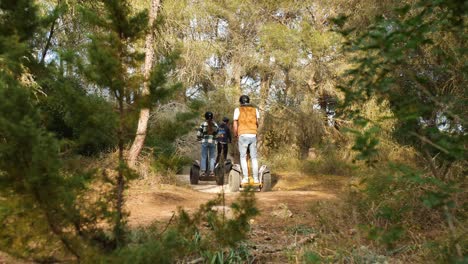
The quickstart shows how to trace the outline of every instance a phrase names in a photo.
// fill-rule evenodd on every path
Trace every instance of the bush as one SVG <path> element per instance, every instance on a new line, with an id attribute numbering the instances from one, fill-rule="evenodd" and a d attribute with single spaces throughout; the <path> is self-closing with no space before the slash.
<path id="1" fill-rule="evenodd" d="M 156 158 L 153 163 L 153 167 L 154 167 L 156 171 L 165 173 L 168 172 L 178 173 L 182 170 L 184 166 L 191 164 L 191 159 L 186 157 L 182 157 L 174 154 L 170 155 L 166 154 L 161 154 L 156 157 Z"/>
<path id="2" fill-rule="evenodd" d="M 316 160 L 305 160 L 300 158 L 293 146 L 288 149 L 284 146 L 275 153 L 270 155 L 267 162 L 273 170 L 296 171 L 299 169 L 301 173 L 311 175 L 327 175 L 352 176 L 354 167 L 347 159 L 340 155 L 341 151 L 331 144 L 328 144 L 319 149 L 319 154 Z"/>
<path id="3" fill-rule="evenodd" d="M 43 111 L 43 116 L 47 129 L 55 134 L 63 142 L 68 142 L 62 150 L 63 151 L 71 150 L 77 153 L 87 155 L 92 155 L 115 147 L 116 143 L 117 114 L 112 111 L 113 107 L 111 103 L 106 101 L 98 96 L 93 94 L 87 95 L 76 79 L 62 78 L 58 81 L 48 82 L 43 83 L 49 88 L 46 91 L 48 95 L 43 101 L 40 106 Z"/>
<path id="4" fill-rule="evenodd" d="M 221 196 L 201 206 L 199 210 L 192 215 L 181 209 L 170 226 L 166 229 L 159 229 L 154 225 L 148 228 L 138 230 L 133 232 L 132 239 L 127 246 L 115 252 L 111 255 L 102 257 L 101 261 L 125 263 L 171 263 L 180 262 L 187 263 L 194 259 L 202 258 L 205 263 L 229 263 L 233 262 L 244 263 L 251 257 L 243 242 L 246 238 L 247 233 L 250 229 L 249 220 L 258 214 L 255 204 L 254 192 L 243 192 L 231 206 L 233 213 L 233 218 L 229 219 L 225 218 L 221 211 L 216 210 L 212 207 L 221 205 L 223 201 Z"/>
<path id="5" fill-rule="evenodd" d="M 340 176 L 351 176 L 353 173 L 353 167 L 350 163 L 339 156 L 336 151 L 329 151 L 326 155 L 322 155 L 318 160 L 314 161 L 307 161 L 304 167 L 303 171 L 309 174 L 337 175 Z"/>
<path id="6" fill-rule="evenodd" d="M 453 201 L 460 202 L 457 193 L 453 190 L 451 185 L 438 181 L 414 168 L 399 164 L 391 164 L 366 171 L 365 175 L 360 176 L 361 180 L 357 191 L 352 194 L 350 202 L 356 204 L 360 221 L 364 224 L 361 229 L 367 234 L 368 238 L 389 249 L 394 249 L 396 244 L 403 244 L 408 243 L 409 233 L 418 232 L 424 236 L 428 233 L 448 234 L 444 222 L 448 216 L 447 211 L 447 204 L 451 204 Z M 453 208 L 450 212 L 450 217 L 464 219 L 464 214 L 462 210 Z"/>

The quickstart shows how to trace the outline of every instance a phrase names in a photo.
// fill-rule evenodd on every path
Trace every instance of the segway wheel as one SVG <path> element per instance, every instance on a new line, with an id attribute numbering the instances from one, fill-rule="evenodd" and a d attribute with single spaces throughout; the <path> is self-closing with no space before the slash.
<path id="1" fill-rule="evenodd" d="M 190 172 L 190 184 L 195 185 L 197 185 L 199 181 L 199 177 L 200 171 L 199 167 L 195 166 L 192 166 Z"/>
<path id="2" fill-rule="evenodd" d="M 220 165 L 215 168 L 215 180 L 217 185 L 223 185 L 224 183 L 224 166 Z"/>
<path id="3" fill-rule="evenodd" d="M 235 170 L 231 170 L 229 174 L 229 190 L 232 192 L 238 192 L 240 188 L 240 173 Z"/>
<path id="4" fill-rule="evenodd" d="M 233 166 L 232 161 L 229 159 L 227 159 L 225 163 L 225 172 L 226 174 L 229 173 Z"/>
<path id="5" fill-rule="evenodd" d="M 271 174 L 268 172 L 266 172 L 263 176 L 262 183 L 261 192 L 266 192 L 271 191 L 272 187 L 271 182 Z"/>

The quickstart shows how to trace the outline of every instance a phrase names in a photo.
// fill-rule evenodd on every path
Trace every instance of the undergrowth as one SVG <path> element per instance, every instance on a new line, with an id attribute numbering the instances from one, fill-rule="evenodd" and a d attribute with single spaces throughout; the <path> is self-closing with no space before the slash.
<path id="1" fill-rule="evenodd" d="M 430 206 L 431 197 L 426 194 L 425 189 L 434 188 L 430 183 L 426 183 L 425 188 L 411 182 L 415 180 L 415 171 L 405 167 L 408 170 L 401 172 L 402 168 L 395 166 L 383 166 L 369 170 L 358 178 L 354 178 L 346 192 L 342 195 L 340 200 L 330 200 L 318 201 L 310 203 L 307 208 L 310 218 L 310 222 L 314 223 L 313 233 L 317 234 L 317 238 L 313 244 L 302 248 L 295 253 L 303 263 L 465 263 L 467 259 L 458 259 L 455 245 L 459 244 L 463 255 L 466 256 L 468 241 L 466 237 L 466 212 L 462 209 L 450 209 L 450 215 L 446 214 L 443 207 Z M 448 215 L 457 223 L 456 228 L 452 230 L 446 224 Z M 455 203 L 463 203 L 463 196 L 450 195 Z M 297 227 L 300 232 L 305 231 Z M 307 228 L 306 232 L 313 232 Z"/>
<path id="2" fill-rule="evenodd" d="M 247 263 L 251 258 L 248 248 L 243 243 L 250 229 L 249 220 L 258 214 L 255 204 L 254 192 L 242 192 L 236 201 L 231 204 L 232 218 L 227 218 L 220 209 L 215 211 L 214 207 L 222 204 L 222 196 L 201 205 L 198 211 L 192 215 L 180 208 L 177 214 L 167 226 L 161 228 L 156 225 L 132 231 L 127 246 L 108 256 L 102 257 L 97 260 L 103 263 L 109 261 L 123 263 L 173 263 L 180 262 L 184 263 L 196 260 L 206 263 Z"/>
<path id="3" fill-rule="evenodd" d="M 298 171 L 303 174 L 310 175 L 327 175 L 350 176 L 354 173 L 355 166 L 347 158 L 343 157 L 342 151 L 330 146 L 326 146 L 318 151 L 316 159 L 301 159 L 292 152 L 285 149 L 269 156 L 267 162 L 273 171 Z"/>

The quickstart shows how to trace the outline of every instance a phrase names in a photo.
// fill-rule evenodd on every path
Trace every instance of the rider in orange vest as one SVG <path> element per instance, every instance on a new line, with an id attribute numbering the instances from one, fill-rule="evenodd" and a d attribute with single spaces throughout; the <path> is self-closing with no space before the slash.
<path id="1" fill-rule="evenodd" d="M 239 100 L 240 104 L 240 107 L 235 109 L 234 113 L 233 124 L 234 135 L 238 138 L 238 143 L 240 155 L 240 159 L 243 176 L 242 183 L 248 183 L 247 153 L 247 149 L 249 149 L 252 167 L 254 182 L 259 184 L 258 172 L 257 149 L 256 142 L 257 144 L 257 137 L 258 121 L 260 117 L 258 109 L 250 104 L 250 98 L 246 95 L 242 95 Z"/>

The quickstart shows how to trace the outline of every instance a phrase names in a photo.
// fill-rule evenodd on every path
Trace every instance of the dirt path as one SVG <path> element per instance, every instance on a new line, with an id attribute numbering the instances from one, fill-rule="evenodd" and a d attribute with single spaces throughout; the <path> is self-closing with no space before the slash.
<path id="1" fill-rule="evenodd" d="M 290 252 L 296 249 L 296 245 L 314 236 L 316 226 L 313 205 L 325 201 L 338 201 L 342 189 L 348 179 L 344 177 L 330 176 L 309 176 L 283 173 L 279 175 L 274 175 L 274 184 L 273 191 L 264 193 L 257 192 L 255 196 L 257 200 L 257 206 L 260 211 L 260 215 L 251 220 L 251 230 L 247 244 L 256 263 L 282 263 L 293 262 Z M 178 179 L 178 185 L 161 185 L 146 181 L 134 181 L 131 187 L 127 190 L 126 199 L 127 210 L 130 214 L 128 221 L 131 227 L 145 227 L 157 222 L 165 226 L 180 206 L 189 212 L 193 212 L 202 204 L 216 197 L 224 188 L 226 200 L 228 204 L 237 197 L 239 193 L 229 193 L 227 186 L 218 186 L 214 182 L 202 182 L 198 185 L 189 185 L 188 175 L 180 175 Z M 0 263 L 26 263 L 23 261 L 17 261 L 7 255 L 0 252 Z"/>
<path id="2" fill-rule="evenodd" d="M 224 191 L 227 199 L 232 201 L 239 193 L 230 193 L 227 186 L 217 186 L 214 181 L 202 181 L 197 185 L 190 185 L 188 181 L 188 175 L 178 175 L 179 182 L 186 186 L 179 187 L 172 185 L 159 185 L 157 188 L 153 185 L 135 185 L 130 188 L 127 198 L 127 208 L 130 212 L 129 223 L 132 226 L 142 226 L 150 224 L 154 221 L 164 221 L 170 219 L 179 206 L 188 211 L 196 210 L 201 204 L 211 199 L 215 198 L 217 194 Z M 297 180 L 290 178 L 284 182 L 278 181 L 272 192 L 261 193 L 261 192 L 256 193 L 257 202 L 261 212 L 268 213 L 281 204 L 285 204 L 294 213 L 299 213 L 304 210 L 304 205 L 311 201 L 337 199 L 336 193 L 336 189 L 325 189 L 322 187 L 311 189 L 305 184 L 301 184 L 303 188 L 296 186 L 289 186 L 293 190 L 287 190 L 288 181 L 294 181 L 297 185 Z M 311 183 L 312 179 L 307 181 Z"/>
<path id="3" fill-rule="evenodd" d="M 324 201 L 337 201 L 342 190 L 348 180 L 346 177 L 330 176 L 309 176 L 294 174 L 275 175 L 275 183 L 272 192 L 256 193 L 257 206 L 261 214 L 252 220 L 252 230 L 248 242 L 258 262 L 263 263 L 283 263 L 291 261 L 286 251 L 294 249 L 297 244 L 313 235 L 316 227 L 313 205 Z M 227 186 L 218 186 L 214 182 L 201 182 L 197 185 L 189 185 L 188 175 L 179 175 L 178 180 L 182 187 L 171 185 L 135 185 L 130 188 L 127 199 L 127 207 L 130 213 L 129 224 L 133 227 L 149 225 L 155 221 L 166 224 L 179 207 L 183 207 L 186 211 L 193 212 L 203 203 L 214 198 L 224 189 L 226 199 L 228 203 L 236 198 L 239 193 L 229 193 Z"/>

